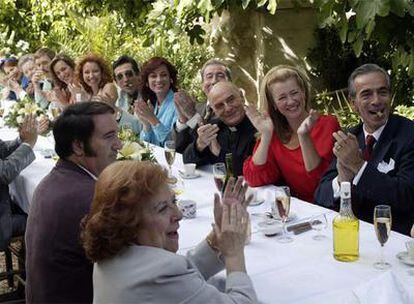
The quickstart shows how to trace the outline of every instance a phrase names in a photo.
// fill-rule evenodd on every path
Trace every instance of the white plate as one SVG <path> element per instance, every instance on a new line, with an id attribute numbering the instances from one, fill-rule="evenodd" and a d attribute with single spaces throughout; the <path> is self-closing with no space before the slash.
<path id="1" fill-rule="evenodd" d="M 410 266 L 414 266 L 414 259 L 413 259 L 408 256 L 408 252 L 404 251 L 402 252 L 401 252 L 396 255 L 397 259 L 401 261 L 403 263 Z"/>
<path id="2" fill-rule="evenodd" d="M 186 179 L 193 179 L 197 178 L 201 176 L 200 174 L 196 172 L 193 174 L 186 174 L 182 171 L 179 171 L 179 174 L 181 178 Z"/>
<path id="3" fill-rule="evenodd" d="M 264 201 L 264 199 L 259 199 L 255 200 L 256 201 L 252 200 L 249 205 L 250 206 L 256 206 L 261 205 Z"/>

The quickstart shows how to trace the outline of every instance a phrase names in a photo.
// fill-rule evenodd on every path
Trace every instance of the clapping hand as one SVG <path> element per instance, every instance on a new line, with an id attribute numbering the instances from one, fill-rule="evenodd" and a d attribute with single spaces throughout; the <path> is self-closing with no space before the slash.
<path id="1" fill-rule="evenodd" d="M 271 137 L 273 133 L 274 127 L 273 123 L 270 117 L 267 112 L 260 113 L 254 106 L 250 105 L 246 105 L 245 108 L 247 117 L 248 117 L 253 125 L 260 133 L 261 134 L 266 136 Z"/>
<path id="2" fill-rule="evenodd" d="M 244 183 L 243 177 L 239 177 L 236 182 L 234 177 L 231 177 L 228 181 L 225 188 L 222 201 L 220 200 L 220 196 L 216 193 L 214 197 L 214 214 L 215 224 L 219 226 L 221 222 L 222 216 L 223 205 L 229 205 L 240 204 L 245 210 L 253 198 L 253 194 L 246 198 L 246 192 L 248 188 L 248 184 Z"/>
<path id="3" fill-rule="evenodd" d="M 334 145 L 333 152 L 336 157 L 338 162 L 349 171 L 351 171 L 355 176 L 362 166 L 364 162 L 361 151 L 360 151 L 357 139 L 354 135 L 350 133 L 346 134 L 343 131 L 333 132 L 333 136 L 336 141 Z"/>
<path id="4" fill-rule="evenodd" d="M 212 140 L 216 139 L 219 129 L 219 127 L 215 124 L 207 124 L 200 126 L 197 130 L 197 132 L 198 136 L 196 142 L 196 146 L 199 151 L 203 151 L 207 146 L 209 146 L 212 141 Z"/>
<path id="5" fill-rule="evenodd" d="M 185 123 L 186 122 L 194 116 L 196 112 L 195 107 L 195 101 L 183 91 L 179 91 L 174 94 L 174 102 L 177 110 L 179 114 L 179 118 L 181 122 Z"/>
<path id="6" fill-rule="evenodd" d="M 311 109 L 308 116 L 305 119 L 301 124 L 298 129 L 297 131 L 298 135 L 300 135 L 309 134 L 312 129 L 316 123 L 320 115 L 319 114 L 316 110 L 312 109 Z"/>
<path id="7" fill-rule="evenodd" d="M 69 83 L 67 87 L 70 93 L 71 93 L 72 99 L 76 102 L 78 102 L 77 98 L 78 94 L 80 98 L 80 101 L 89 101 L 91 97 L 90 94 L 87 93 L 82 86 L 74 84 L 75 83 Z"/>
<path id="8" fill-rule="evenodd" d="M 22 124 L 19 128 L 19 134 L 21 141 L 28 144 L 33 148 L 37 140 L 38 133 L 37 132 L 37 123 L 36 118 L 34 115 L 30 114 L 31 115 L 26 115 Z"/>
<path id="9" fill-rule="evenodd" d="M 154 113 L 154 108 L 150 101 L 145 102 L 144 100 L 140 99 L 141 100 L 136 100 L 134 104 L 134 111 L 137 116 L 142 123 L 145 124 L 151 124 L 155 125 L 158 121 L 158 119 Z"/>
<path id="10" fill-rule="evenodd" d="M 37 134 L 42 134 L 46 133 L 49 128 L 49 119 L 45 116 L 41 116 L 38 123 L 37 130 Z"/>

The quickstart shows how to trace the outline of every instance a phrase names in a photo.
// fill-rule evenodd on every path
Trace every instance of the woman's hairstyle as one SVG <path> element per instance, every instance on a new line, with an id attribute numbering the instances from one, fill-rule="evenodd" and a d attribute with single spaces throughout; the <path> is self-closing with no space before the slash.
<path id="1" fill-rule="evenodd" d="M 113 257 L 123 249 L 131 245 L 137 244 L 137 234 L 140 225 L 143 212 L 143 207 L 152 197 L 158 193 L 160 188 L 165 185 L 174 183 L 176 181 L 168 176 L 168 172 L 159 165 L 148 161 L 143 162 L 135 161 L 119 161 L 110 165 L 101 173 L 95 187 L 95 192 L 90 213 L 82 219 L 82 227 L 81 238 L 87 257 L 94 262 L 98 262 Z"/>
<path id="2" fill-rule="evenodd" d="M 96 54 L 91 53 L 85 56 L 77 63 L 76 68 L 75 77 L 76 75 L 77 80 L 88 93 L 92 95 L 93 93 L 92 88 L 84 82 L 83 73 L 83 69 L 85 64 L 89 62 L 95 62 L 100 68 L 102 77 L 98 87 L 101 89 L 108 83 L 113 81 L 112 77 L 108 63 L 104 59 L 104 58 Z"/>
<path id="3" fill-rule="evenodd" d="M 22 70 L 22 66 L 26 64 L 28 62 L 33 61 L 34 64 L 35 58 L 34 60 L 34 55 L 32 54 L 26 54 L 22 56 L 21 56 L 18 61 L 18 66 L 20 70 Z"/>
<path id="4" fill-rule="evenodd" d="M 148 78 L 150 73 L 151 73 L 164 64 L 166 66 L 172 81 L 171 88 L 175 93 L 178 89 L 177 88 L 178 83 L 177 78 L 177 69 L 166 59 L 162 57 L 153 57 L 143 64 L 140 75 L 140 89 L 142 96 L 145 101 L 149 99 L 154 105 L 156 101 L 156 96 L 154 92 L 148 87 Z"/>
<path id="5" fill-rule="evenodd" d="M 285 81 L 291 78 L 295 79 L 297 83 L 305 95 L 305 106 L 307 110 L 310 102 L 310 90 L 309 81 L 305 73 L 296 67 L 285 65 L 279 65 L 273 68 L 264 76 L 260 89 L 260 104 L 263 110 L 267 111 L 274 125 L 274 130 L 282 143 L 287 143 L 292 135 L 292 131 L 285 116 L 280 113 L 276 106 L 276 103 L 271 93 L 271 86 L 276 83 Z"/>
<path id="6" fill-rule="evenodd" d="M 4 73 L 5 73 L 4 67 L 18 67 L 18 60 L 16 58 L 12 57 L 11 57 L 3 60 L 0 66 L 1 71 Z"/>
<path id="7" fill-rule="evenodd" d="M 46 47 L 43 47 L 39 49 L 34 53 L 34 59 L 36 60 L 40 58 L 40 57 L 47 56 L 51 61 L 55 56 L 55 52 L 52 50 Z"/>
<path id="8" fill-rule="evenodd" d="M 73 59 L 72 59 L 68 56 L 64 54 L 59 54 L 54 57 L 50 64 L 50 72 L 52 76 L 54 83 L 55 84 L 59 87 L 65 89 L 67 88 L 67 84 L 61 81 L 54 70 L 55 65 L 60 61 L 62 61 L 68 65 L 72 70 L 75 70 L 75 63 Z"/>

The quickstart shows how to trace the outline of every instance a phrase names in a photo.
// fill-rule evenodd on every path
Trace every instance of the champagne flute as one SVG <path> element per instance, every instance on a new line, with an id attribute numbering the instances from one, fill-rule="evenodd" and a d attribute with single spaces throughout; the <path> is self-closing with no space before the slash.
<path id="1" fill-rule="evenodd" d="M 164 152 L 166 161 L 169 167 L 169 170 L 172 177 L 172 164 L 174 163 L 176 151 L 175 150 L 175 141 L 171 140 L 167 140 L 164 145 Z"/>
<path id="2" fill-rule="evenodd" d="M 391 229 L 392 220 L 391 213 L 391 207 L 387 205 L 377 205 L 374 210 L 374 226 L 377 238 L 381 246 L 380 260 L 374 263 L 374 268 L 381 270 L 389 269 L 392 265 L 384 260 L 384 245 L 387 241 L 389 237 Z"/>
<path id="3" fill-rule="evenodd" d="M 224 187 L 227 171 L 226 172 L 226 167 L 224 163 L 215 163 L 213 166 L 213 174 L 216 187 L 219 192 L 222 193 L 224 189 Z"/>
<path id="4" fill-rule="evenodd" d="M 282 220 L 282 234 L 281 236 L 277 238 L 277 241 L 281 243 L 288 243 L 293 241 L 293 238 L 287 235 L 286 232 L 286 221 L 287 221 L 290 209 L 290 199 L 291 201 L 290 188 L 287 186 L 283 186 L 280 191 L 277 192 L 275 196 L 275 202 L 274 200 L 275 207 L 275 211 L 277 211 L 279 215 Z"/>
<path id="5" fill-rule="evenodd" d="M 317 232 L 312 238 L 315 240 L 322 240 L 326 238 L 326 236 L 321 233 L 323 231 L 322 230 L 326 229 L 327 225 L 327 219 L 325 214 L 319 214 L 321 215 L 317 215 L 311 218 L 310 222 L 312 229 L 316 231 Z"/>

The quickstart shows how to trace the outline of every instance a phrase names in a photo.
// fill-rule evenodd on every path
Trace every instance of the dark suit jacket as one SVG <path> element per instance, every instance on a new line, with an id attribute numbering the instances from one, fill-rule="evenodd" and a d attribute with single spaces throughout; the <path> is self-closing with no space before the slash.
<path id="1" fill-rule="evenodd" d="M 0 250 L 3 250 L 8 244 L 13 234 L 13 222 L 11 206 L 11 199 L 8 186 L 19 174 L 22 170 L 32 163 L 35 158 L 33 151 L 28 145 L 22 145 L 18 140 L 5 142 L 0 139 Z"/>
<path id="2" fill-rule="evenodd" d="M 197 138 L 197 126 L 194 130 L 189 127 L 184 129 L 179 132 L 176 129 L 176 123 L 174 123 L 172 134 L 174 140 L 176 145 L 176 151 L 179 153 L 184 153 L 185 149 Z M 215 119 L 211 108 L 209 108 L 206 102 L 202 103 L 196 103 L 196 112 L 200 114 L 203 119 L 208 123 Z M 208 108 L 208 113 L 206 112 Z"/>
<path id="3" fill-rule="evenodd" d="M 256 130 L 246 115 L 240 124 L 236 126 L 237 130 L 236 132 L 231 131 L 229 127 L 219 120 L 214 122 L 218 124 L 219 128 L 217 139 L 221 147 L 220 154 L 217 156 L 213 155 L 208 147 L 201 152 L 196 149 L 196 139 L 188 146 L 183 154 L 183 159 L 184 163 L 195 163 L 199 165 L 213 164 L 219 162 L 225 162 L 225 154 L 229 152 L 233 154 L 233 169 L 235 176 L 243 175 L 243 163 L 246 158 L 251 155 L 256 141 L 255 136 Z"/>
<path id="4" fill-rule="evenodd" d="M 80 220 L 89 212 L 94 192 L 95 180 L 75 164 L 69 161 L 59 160 L 54 168 L 40 183 L 36 189 L 31 203 L 26 232 L 26 264 L 27 276 L 26 297 L 27 303 L 92 303 L 93 295 L 92 277 L 93 265 L 86 257 L 80 242 Z"/>
<path id="5" fill-rule="evenodd" d="M 357 217 L 365 221 L 372 222 L 374 207 L 380 204 L 386 204 L 391 206 L 392 218 L 392 229 L 401 233 L 408 234 L 414 221 L 414 123 L 410 120 L 397 115 L 390 115 L 389 119 L 377 143 L 374 148 L 372 158 L 368 163 L 357 185 L 352 188 L 352 202 L 354 211 Z M 321 180 L 320 184 L 315 193 L 315 199 L 316 203 L 330 208 L 337 208 L 339 204 L 339 199 L 334 200 L 333 196 L 332 181 L 337 175 L 336 164 L 336 157 L 331 164 L 328 170 Z M 357 136 L 360 148 L 363 149 L 365 145 L 362 124 L 361 124 L 349 131 Z M 392 158 L 395 162 L 395 168 L 387 173 L 383 173 L 378 170 L 378 164 L 383 161 L 389 163 Z"/>

